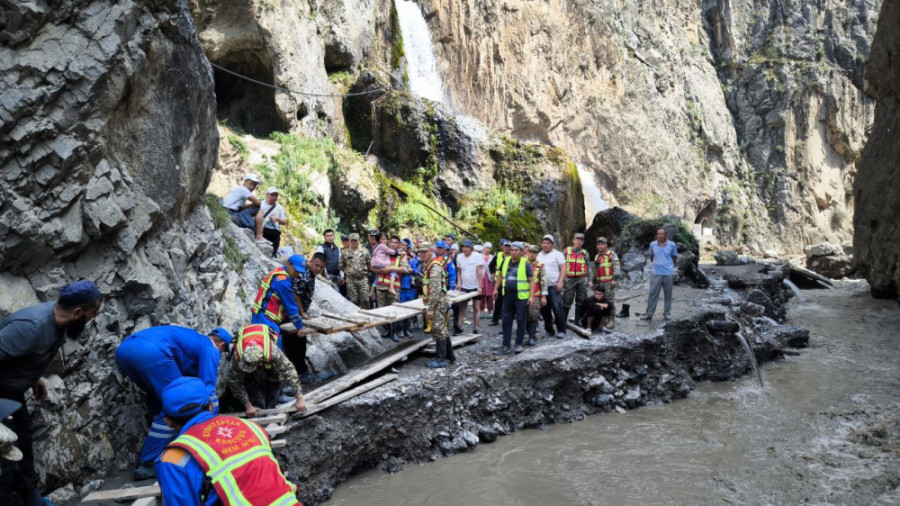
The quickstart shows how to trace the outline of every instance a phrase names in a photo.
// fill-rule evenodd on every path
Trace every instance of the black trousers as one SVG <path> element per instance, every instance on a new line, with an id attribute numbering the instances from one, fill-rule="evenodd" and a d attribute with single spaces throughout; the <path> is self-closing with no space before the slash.
<path id="1" fill-rule="evenodd" d="M 280 231 L 273 228 L 263 226 L 263 237 L 268 240 L 272 242 L 274 248 L 272 256 L 274 259 L 277 255 L 277 252 L 280 246 L 281 235 Z"/>
<path id="2" fill-rule="evenodd" d="M 514 321 L 516 324 L 516 331 L 515 344 L 520 346 L 524 343 L 524 338 L 527 325 L 528 311 L 528 301 L 519 299 L 516 291 L 509 291 L 502 299 L 502 309 L 503 315 L 502 330 L 503 336 L 502 345 L 510 348 L 512 339 L 512 326 Z"/>
<path id="3" fill-rule="evenodd" d="M 293 364 L 299 375 L 309 374 L 309 369 L 306 363 L 306 356 L 308 344 L 307 336 L 301 336 L 297 334 L 285 334 L 283 337 L 283 345 L 285 354 Z"/>
<path id="4" fill-rule="evenodd" d="M 39 478 L 34 465 L 33 438 L 33 418 L 25 403 L 24 394 L 16 394 L 0 391 L 0 398 L 7 398 L 21 403 L 22 407 L 12 414 L 10 418 L 3 421 L 18 437 L 15 446 L 21 450 L 23 457 L 18 463 L 2 460 L 2 474 L 0 474 L 0 503 L 11 503 L 12 494 L 15 490 L 22 494 L 38 487 L 39 483 Z"/>
<path id="5" fill-rule="evenodd" d="M 266 409 L 271 409 L 276 407 L 281 387 L 281 382 L 277 381 L 271 381 L 268 373 L 263 370 L 258 370 L 248 376 L 245 385 L 246 390 L 249 400 L 254 406 Z"/>
<path id="6" fill-rule="evenodd" d="M 498 294 L 496 298 L 495 297 L 492 319 L 492 323 L 499 323 L 501 319 L 503 302 L 502 301 L 502 295 Z M 499 280 L 496 282 L 500 282 Z M 502 293 L 502 286 L 501 291 Z"/>

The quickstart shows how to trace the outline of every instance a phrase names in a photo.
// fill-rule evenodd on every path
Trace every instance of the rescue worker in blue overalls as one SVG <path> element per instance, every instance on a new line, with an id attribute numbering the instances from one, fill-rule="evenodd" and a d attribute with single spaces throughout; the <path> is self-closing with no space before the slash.
<path id="1" fill-rule="evenodd" d="M 303 330 L 302 318 L 293 291 L 292 280 L 307 270 L 307 261 L 302 255 L 296 254 L 289 258 L 283 267 L 278 267 L 267 274 L 263 279 L 252 306 L 251 323 L 267 325 L 278 337 L 278 348 L 284 350 L 280 325 L 290 322 L 295 326 L 297 331 Z"/>
<path id="2" fill-rule="evenodd" d="M 177 433 L 163 422 L 162 393 L 171 382 L 185 376 L 199 378 L 206 386 L 211 404 L 218 410 L 216 390 L 219 363 L 223 352 L 227 352 L 232 339 L 231 334 L 223 328 L 215 328 L 207 336 L 189 328 L 169 325 L 148 328 L 129 336 L 118 346 L 115 356 L 116 366 L 146 394 L 149 407 L 154 416 L 140 453 L 140 463 L 134 474 L 134 480 L 142 480 L 154 477 L 153 463 Z"/>

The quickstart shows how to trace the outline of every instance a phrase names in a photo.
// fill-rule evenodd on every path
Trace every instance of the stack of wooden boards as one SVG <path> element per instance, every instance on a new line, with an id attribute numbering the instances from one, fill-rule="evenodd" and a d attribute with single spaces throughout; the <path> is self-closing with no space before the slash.
<path id="1" fill-rule="evenodd" d="M 276 438 L 288 430 L 287 421 L 292 417 L 305 418 L 398 379 L 399 374 L 391 373 L 382 375 L 370 381 L 368 379 L 400 361 L 419 351 L 434 353 L 434 346 L 430 338 L 418 341 L 408 341 L 372 359 L 362 366 L 351 370 L 337 379 L 316 389 L 303 393 L 308 409 L 303 413 L 297 413 L 293 401 L 272 409 L 260 410 L 252 420 L 264 427 L 270 438 L 273 450 L 287 445 L 286 440 Z M 320 333 L 329 334 L 342 331 L 358 331 L 398 321 L 421 314 L 425 310 L 422 299 L 415 301 L 342 315 L 324 312 L 321 317 L 305 320 L 304 324 Z M 148 486 L 93 492 L 83 499 L 82 503 L 123 502 L 133 500 L 132 506 L 161 506 L 160 491 L 158 484 Z M 453 291 L 449 293 L 451 304 L 477 297 L 477 292 L 468 293 Z M 454 347 L 476 342 L 480 335 L 475 334 L 455 339 Z M 245 413 L 230 413 L 231 416 L 245 417 Z"/>

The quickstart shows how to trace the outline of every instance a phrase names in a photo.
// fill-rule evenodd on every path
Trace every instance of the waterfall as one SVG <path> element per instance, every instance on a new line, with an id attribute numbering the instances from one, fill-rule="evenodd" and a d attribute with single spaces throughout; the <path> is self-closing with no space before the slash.
<path id="1" fill-rule="evenodd" d="M 415 2 L 408 0 L 395 0 L 394 2 L 403 39 L 403 46 L 407 64 L 407 70 L 410 91 L 416 96 L 437 102 L 444 103 L 446 98 L 441 77 L 439 73 L 435 56 L 433 51 L 430 31 L 423 15 L 419 7 Z"/>
<path id="2" fill-rule="evenodd" d="M 586 226 L 590 227 L 597 212 L 607 209 L 609 207 L 602 197 L 602 193 L 597 183 L 594 173 L 586 169 L 578 163 L 577 167 L 583 191 Z"/>

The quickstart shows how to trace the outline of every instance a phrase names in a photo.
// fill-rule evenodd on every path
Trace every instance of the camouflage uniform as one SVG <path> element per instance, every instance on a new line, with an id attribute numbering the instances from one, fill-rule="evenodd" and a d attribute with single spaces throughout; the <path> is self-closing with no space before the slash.
<path id="1" fill-rule="evenodd" d="M 248 384 L 261 385 L 267 382 L 272 388 L 265 388 L 270 394 L 260 396 L 265 398 L 265 405 L 254 404 L 258 407 L 273 407 L 277 401 L 279 386 L 283 384 L 293 389 L 296 395 L 302 392 L 299 376 L 294 366 L 284 353 L 273 344 L 271 348 L 271 368 L 266 368 L 264 364 L 263 350 L 257 346 L 249 346 L 243 354 L 243 361 L 235 351 L 231 354 L 228 387 L 235 399 L 242 405 L 251 400 L 247 388 Z"/>
<path id="2" fill-rule="evenodd" d="M 529 331 L 534 324 L 535 328 L 535 332 L 540 319 L 541 305 L 541 297 L 546 297 L 548 293 L 548 285 L 546 271 L 542 266 L 540 262 L 536 261 L 533 265 L 533 269 L 537 271 L 539 268 L 539 279 L 535 279 L 532 288 L 532 293 L 534 293 L 535 285 L 540 284 L 540 296 L 534 296 L 534 302 L 529 309 L 528 319 Z"/>
<path id="3" fill-rule="evenodd" d="M 347 288 L 347 297 L 350 302 L 366 310 L 369 306 L 369 281 L 368 277 L 369 273 L 370 253 L 364 248 L 357 248 L 356 250 L 350 249 L 343 250 L 340 260 L 340 268 L 345 274 L 345 284 Z"/>
<path id="4" fill-rule="evenodd" d="M 584 277 L 566 277 L 564 282 L 563 295 L 563 311 L 567 318 L 574 301 L 576 311 L 576 322 L 580 315 L 580 308 L 587 296 L 588 282 L 591 270 L 589 255 L 585 248 L 574 252 L 574 248 L 570 247 L 566 250 L 571 250 L 575 253 L 580 253 L 584 255 L 585 263 Z M 565 277 L 568 270 L 568 262 L 566 268 L 566 272 L 561 272 L 560 275 Z"/>
<path id="5" fill-rule="evenodd" d="M 379 307 L 389 306 L 398 301 L 399 287 L 394 291 L 397 293 L 391 293 L 387 285 L 377 284 L 376 287 L 376 293 L 377 303 Z M 411 272 L 411 268 L 407 257 L 404 253 L 401 258 L 398 267 L 405 270 L 407 272 Z M 399 284 L 399 280 L 402 273 L 397 273 L 398 286 Z M 391 266 L 393 266 L 393 258 L 392 262 Z"/>
<path id="6" fill-rule="evenodd" d="M 448 310 L 449 300 L 443 282 L 443 277 L 444 267 L 438 262 L 432 262 L 427 273 L 429 286 L 429 300 L 427 304 L 427 309 L 433 311 L 432 328 L 433 337 L 436 343 L 449 337 L 448 324 Z"/>
<path id="7" fill-rule="evenodd" d="M 597 270 L 599 266 L 600 255 L 596 255 L 594 264 L 593 283 L 594 287 L 600 286 L 605 290 L 606 298 L 611 304 L 615 305 L 615 289 L 609 282 L 601 283 L 598 276 Z M 613 276 L 613 280 L 617 281 L 621 279 L 621 275 L 620 262 L 616 253 L 612 250 L 608 250 L 610 254 L 610 260 Z M 612 329 L 615 327 L 615 310 L 608 320 L 607 328 Z"/>

